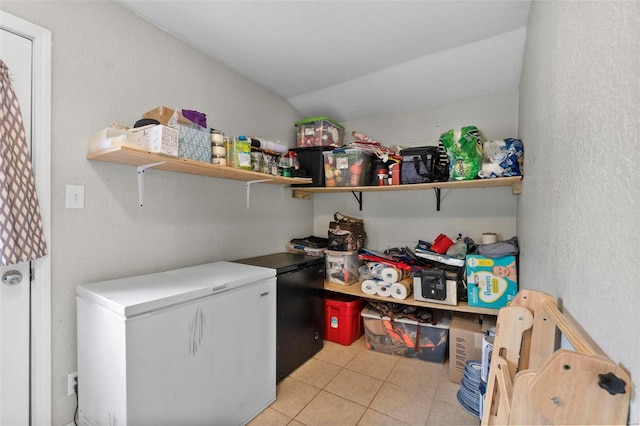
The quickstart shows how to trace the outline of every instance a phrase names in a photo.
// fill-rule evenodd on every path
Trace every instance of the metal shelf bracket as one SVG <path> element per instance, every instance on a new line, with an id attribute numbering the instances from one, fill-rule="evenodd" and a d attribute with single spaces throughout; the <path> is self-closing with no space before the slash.
<path id="1" fill-rule="evenodd" d="M 160 165 L 165 164 L 165 162 L 156 162 L 158 163 L 153 163 L 145 165 L 137 166 L 137 173 L 138 189 L 139 205 L 141 206 L 143 205 L 144 191 L 144 174 L 146 169 L 154 167 Z"/>
<path id="2" fill-rule="evenodd" d="M 441 188 L 434 188 L 434 190 L 436 197 L 436 210 L 439 211 L 440 211 L 441 199 Z"/>
<path id="3" fill-rule="evenodd" d="M 362 207 L 363 193 L 361 192 L 359 192 L 359 197 L 358 194 L 357 196 L 355 191 L 351 191 L 351 192 L 357 201 L 359 205 L 359 211 L 362 211 Z"/>
<path id="4" fill-rule="evenodd" d="M 259 180 L 247 181 L 245 182 L 246 190 L 246 201 L 247 209 L 249 209 L 250 203 L 250 190 L 251 184 L 256 183 L 267 182 L 272 180 L 274 179 L 261 179 L 263 180 Z"/>

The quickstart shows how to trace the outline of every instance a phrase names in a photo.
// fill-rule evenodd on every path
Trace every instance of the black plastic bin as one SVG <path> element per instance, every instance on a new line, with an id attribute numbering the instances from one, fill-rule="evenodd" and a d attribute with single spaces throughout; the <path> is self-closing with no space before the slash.
<path id="1" fill-rule="evenodd" d="M 325 187 L 324 159 L 323 152 L 330 151 L 335 148 L 327 146 L 317 146 L 315 147 L 307 147 L 291 148 L 290 151 L 297 153 L 300 168 L 306 171 L 306 176 L 312 178 L 312 186 L 317 187 Z M 310 186 L 307 184 L 300 184 L 298 185 L 291 185 L 294 186 Z"/>

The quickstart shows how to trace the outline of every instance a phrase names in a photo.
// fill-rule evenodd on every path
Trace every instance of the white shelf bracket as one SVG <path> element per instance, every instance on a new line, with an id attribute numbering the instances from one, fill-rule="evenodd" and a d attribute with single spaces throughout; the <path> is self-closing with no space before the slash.
<path id="1" fill-rule="evenodd" d="M 138 187 L 139 205 L 141 206 L 143 205 L 144 191 L 144 174 L 146 169 L 154 167 L 160 165 L 164 164 L 166 162 L 158 162 L 154 163 L 145 165 L 137 166 L 137 175 Z"/>
<path id="2" fill-rule="evenodd" d="M 272 180 L 274 179 L 265 179 L 261 180 L 245 181 L 246 191 L 247 209 L 249 209 L 250 203 L 250 190 L 251 184 L 256 183 L 267 182 Z"/>

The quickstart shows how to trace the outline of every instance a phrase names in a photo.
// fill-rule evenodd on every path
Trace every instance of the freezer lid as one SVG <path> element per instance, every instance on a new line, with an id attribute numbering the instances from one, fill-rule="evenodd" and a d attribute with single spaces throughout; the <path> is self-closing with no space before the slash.
<path id="1" fill-rule="evenodd" d="M 94 283 L 78 286 L 76 291 L 77 297 L 104 307 L 119 315 L 129 317 L 171 306 L 202 297 L 235 289 L 271 278 L 275 278 L 277 272 L 273 269 L 222 261 L 162 272 Z"/>
<path id="2" fill-rule="evenodd" d="M 243 259 L 237 260 L 235 262 L 251 265 L 272 268 L 276 269 L 277 273 L 281 274 L 314 265 L 324 265 L 324 257 L 318 257 L 295 253 L 281 252 L 283 253 L 278 253 Z"/>

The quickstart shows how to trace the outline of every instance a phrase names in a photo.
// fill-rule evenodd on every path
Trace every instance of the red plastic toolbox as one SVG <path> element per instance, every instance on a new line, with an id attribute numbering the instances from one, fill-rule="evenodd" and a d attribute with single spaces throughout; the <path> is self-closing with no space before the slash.
<path id="1" fill-rule="evenodd" d="M 344 295 L 337 294 L 329 297 L 325 297 L 325 325 L 324 336 L 326 340 L 348 346 L 360 337 L 363 333 L 363 324 L 361 314 L 362 309 L 366 303 L 364 299 L 352 297 Z"/>

